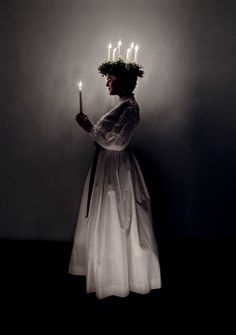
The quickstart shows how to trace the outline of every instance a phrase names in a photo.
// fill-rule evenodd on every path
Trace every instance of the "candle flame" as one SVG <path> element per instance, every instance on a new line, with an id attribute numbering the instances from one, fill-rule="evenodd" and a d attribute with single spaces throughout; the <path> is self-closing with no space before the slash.
<path id="1" fill-rule="evenodd" d="M 137 44 L 135 47 L 136 52 L 139 48 L 139 46 Z"/>
<path id="2" fill-rule="evenodd" d="M 134 46 L 134 42 L 132 42 L 131 46 L 131 50 Z"/>
<path id="3" fill-rule="evenodd" d="M 82 88 L 82 82 L 80 81 L 78 85 L 79 86 L 79 90 L 83 89 Z"/>
<path id="4" fill-rule="evenodd" d="M 120 40 L 118 43 L 118 47 L 120 47 L 122 43 Z"/>
<path id="5" fill-rule="evenodd" d="M 112 48 L 112 44 L 110 43 L 108 46 L 109 50 L 110 49 Z"/>

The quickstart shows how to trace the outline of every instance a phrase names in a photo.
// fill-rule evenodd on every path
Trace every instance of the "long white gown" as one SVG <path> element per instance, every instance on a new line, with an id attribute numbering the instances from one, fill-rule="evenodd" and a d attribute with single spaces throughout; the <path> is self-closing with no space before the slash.
<path id="1" fill-rule="evenodd" d="M 69 268 L 69 273 L 75 275 L 86 275 L 86 293 L 95 292 L 98 299 L 113 295 L 123 297 L 127 296 L 130 291 L 145 294 L 152 289 L 157 289 L 161 287 L 161 277 L 157 245 L 153 231 L 150 198 L 139 164 L 129 145 L 135 128 L 139 121 L 139 107 L 133 95 L 129 97 L 120 100 L 118 105 L 100 118 L 97 124 L 93 124 L 93 128 L 89 134 L 100 149 L 97 154 L 97 162 L 91 196 L 88 201 L 89 188 L 92 168 L 91 164 L 84 186 L 75 233 L 73 246 Z M 89 204 L 89 212 L 86 211 Z"/>

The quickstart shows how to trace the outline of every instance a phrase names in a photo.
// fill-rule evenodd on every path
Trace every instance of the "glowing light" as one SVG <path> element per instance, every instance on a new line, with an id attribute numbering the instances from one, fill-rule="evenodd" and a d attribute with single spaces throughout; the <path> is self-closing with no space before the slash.
<path id="1" fill-rule="evenodd" d="M 111 42 L 108 46 L 108 60 L 110 60 L 111 55 L 111 51 L 112 45 Z"/>
<path id="2" fill-rule="evenodd" d="M 128 49 L 127 50 L 126 60 L 129 61 L 130 53 L 131 49 L 130 48 Z"/>
<path id="3" fill-rule="evenodd" d="M 120 40 L 118 43 L 118 57 L 119 59 L 121 55 L 120 50 L 121 52 L 120 48 L 122 43 Z"/>
<path id="4" fill-rule="evenodd" d="M 113 50 L 113 56 L 112 60 L 115 61 L 116 49 L 115 47 Z"/>
<path id="5" fill-rule="evenodd" d="M 83 113 L 82 97 L 82 83 L 81 80 L 78 84 L 79 90 L 79 99 L 80 109 L 80 113 Z"/>
<path id="6" fill-rule="evenodd" d="M 139 48 L 139 47 L 137 44 L 135 47 L 135 51 L 134 62 L 137 62 L 137 55 Z"/>
<path id="7" fill-rule="evenodd" d="M 135 45 L 134 42 L 131 43 L 129 48 L 126 51 L 126 58 L 124 54 L 123 57 L 121 53 L 121 48 L 122 44 L 121 40 L 117 43 L 116 47 L 112 48 L 112 44 L 110 43 L 109 42 L 108 49 L 107 61 L 117 61 L 117 60 L 122 58 L 126 60 L 126 62 L 137 62 L 137 60 L 139 48 L 138 44 Z M 125 55 L 125 50 L 124 53 Z"/>

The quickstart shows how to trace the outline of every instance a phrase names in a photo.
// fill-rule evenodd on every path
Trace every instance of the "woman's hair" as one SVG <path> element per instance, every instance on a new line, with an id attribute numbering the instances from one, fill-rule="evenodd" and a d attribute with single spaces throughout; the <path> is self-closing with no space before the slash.
<path id="1" fill-rule="evenodd" d="M 109 75 L 113 75 L 116 77 L 120 84 L 121 88 L 125 94 L 131 94 L 136 86 L 138 77 L 143 77 L 144 71 L 142 70 L 143 66 L 138 64 L 134 62 L 133 63 L 129 62 L 129 63 L 125 62 L 121 59 L 117 60 L 119 61 L 114 62 L 108 61 L 103 63 L 99 65 L 98 70 L 102 75 L 102 76 Z"/>

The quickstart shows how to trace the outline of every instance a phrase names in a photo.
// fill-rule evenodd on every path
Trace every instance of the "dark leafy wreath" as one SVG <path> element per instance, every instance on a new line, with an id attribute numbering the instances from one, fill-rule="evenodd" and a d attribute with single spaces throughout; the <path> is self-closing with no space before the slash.
<path id="1" fill-rule="evenodd" d="M 120 58 L 116 61 L 106 61 L 99 65 L 98 68 L 99 73 L 101 73 L 103 77 L 104 76 L 111 74 L 116 75 L 114 76 L 122 77 L 128 75 L 135 78 L 139 77 L 143 77 L 144 73 L 143 68 L 143 66 L 138 64 L 134 62 L 126 62 L 122 59 Z"/>

